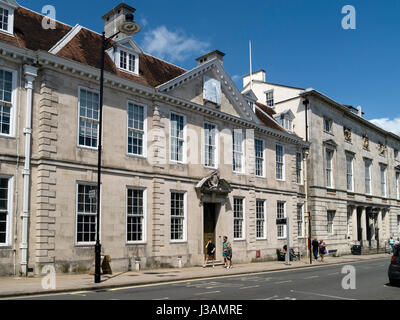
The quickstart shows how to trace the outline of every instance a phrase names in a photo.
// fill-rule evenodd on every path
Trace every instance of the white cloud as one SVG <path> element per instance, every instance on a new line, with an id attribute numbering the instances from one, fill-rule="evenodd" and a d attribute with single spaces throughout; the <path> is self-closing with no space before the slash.
<path id="1" fill-rule="evenodd" d="M 400 118 L 391 119 L 387 118 L 380 118 L 382 119 L 378 119 L 370 120 L 372 123 L 382 128 L 387 131 L 391 132 L 395 134 L 400 135 Z"/>
<path id="2" fill-rule="evenodd" d="M 240 81 L 242 77 L 238 75 L 233 75 L 232 78 L 233 81 L 236 82 Z"/>
<path id="3" fill-rule="evenodd" d="M 146 33 L 143 42 L 142 47 L 144 51 L 162 59 L 176 61 L 183 61 L 195 54 L 196 56 L 200 56 L 206 52 L 210 45 L 209 43 L 198 40 L 192 37 L 189 37 L 183 32 L 176 31 L 176 32 L 169 31 L 164 25 Z"/>
<path id="4" fill-rule="evenodd" d="M 143 16 L 140 20 L 142 27 L 146 27 L 148 24 L 148 20 L 144 17 Z"/>

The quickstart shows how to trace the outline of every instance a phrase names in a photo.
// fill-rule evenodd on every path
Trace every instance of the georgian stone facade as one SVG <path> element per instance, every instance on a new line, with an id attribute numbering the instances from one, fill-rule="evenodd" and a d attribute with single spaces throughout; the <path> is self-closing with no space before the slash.
<path id="1" fill-rule="evenodd" d="M 101 198 L 101 241 L 104 252 L 112 257 L 113 271 L 127 271 L 139 260 L 141 268 L 203 264 L 206 237 L 212 237 L 216 241 L 218 258 L 222 255 L 222 237 L 227 236 L 232 243 L 235 262 L 249 262 L 256 259 L 256 252 L 260 250 L 262 259 L 276 259 L 276 250 L 286 244 L 285 230 L 277 226 L 278 211 L 289 218 L 291 242 L 296 251 L 304 251 L 304 224 L 301 209 L 305 202 L 303 182 L 299 177 L 299 157 L 310 146 L 300 138 L 284 130 L 266 113 L 251 108 L 247 99 L 241 94 L 223 68 L 220 51 L 211 53 L 191 71 L 186 71 L 138 51 L 139 75 L 122 72 L 107 57 L 104 99 L 103 150 Z M 59 29 L 48 33 L 48 43 L 40 43 L 41 47 L 17 46 L 15 40 L 20 34 L 1 36 L 0 70 L 12 70 L 15 83 L 11 120 L 15 125 L 15 132 L 0 134 L 0 178 L 8 182 L 5 212 L 7 219 L 5 226 L 6 239 L 0 246 L 0 274 L 26 274 L 31 268 L 38 274 L 44 265 L 55 265 L 58 272 L 80 272 L 88 270 L 94 256 L 95 201 L 89 196 L 97 182 L 97 147 L 94 139 L 91 146 L 83 145 L 81 138 L 96 139 L 96 121 L 92 119 L 98 107 L 96 102 L 99 85 L 99 71 L 94 48 L 89 53 L 84 47 L 101 48 L 100 36 L 86 29 L 74 29 L 58 24 Z M 217 134 L 213 146 L 217 161 L 213 169 L 204 165 L 204 123 L 215 125 Z M 29 28 L 23 31 L 33 37 L 40 32 L 40 15 L 21 8 L 15 8 L 16 27 L 23 17 Z M 239 130 L 243 136 L 241 173 L 233 170 L 233 130 Z M 209 77 L 221 84 L 220 105 L 204 100 L 204 83 Z M 262 159 L 263 177 L 258 177 L 255 172 L 256 157 L 255 139 L 264 141 Z M 38 72 L 32 84 L 32 98 L 25 87 L 24 66 L 31 66 Z M 129 148 L 139 143 L 130 134 L 130 129 L 142 129 L 143 153 L 134 155 Z M 172 161 L 172 142 L 183 140 L 182 161 Z M 202 192 L 197 186 L 212 176 L 216 185 Z M 172 114 L 184 120 L 182 135 L 174 136 L 179 121 L 172 120 Z M 279 160 L 282 179 L 277 180 L 277 145 L 281 146 L 282 156 Z M 129 116 L 144 125 L 132 128 Z M 23 126 L 30 109 L 32 121 Z M 137 110 L 143 110 L 143 119 L 138 118 Z M 32 143 L 26 143 L 28 133 L 32 138 Z M 24 202 L 28 209 L 23 213 Z"/>
<path id="2" fill-rule="evenodd" d="M 400 137 L 381 129 L 365 119 L 361 109 L 343 105 L 335 101 L 313 89 L 302 89 L 266 82 L 265 71 L 260 70 L 253 75 L 252 89 L 260 102 L 266 103 L 266 94 L 269 93 L 268 97 L 274 96 L 274 109 L 277 114 L 289 109 L 296 115 L 293 124 L 295 133 L 304 138 L 306 137 L 306 122 L 304 101 L 308 99 L 308 133 L 310 145 L 310 155 L 307 163 L 309 200 L 309 210 L 312 216 L 312 236 L 325 240 L 330 250 L 337 250 L 341 253 L 348 253 L 353 245 L 360 244 L 366 249 L 387 246 L 387 240 L 391 235 L 400 236 L 400 216 L 399 161 Z M 249 88 L 250 76 L 245 76 L 244 81 L 244 90 Z"/>

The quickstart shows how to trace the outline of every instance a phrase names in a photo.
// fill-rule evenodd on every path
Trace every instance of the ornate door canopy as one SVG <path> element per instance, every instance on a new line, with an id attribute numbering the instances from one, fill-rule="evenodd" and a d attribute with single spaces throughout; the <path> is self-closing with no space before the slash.
<path id="1" fill-rule="evenodd" d="M 200 181 L 196 186 L 196 191 L 200 193 L 202 195 L 214 195 L 226 197 L 228 194 L 232 192 L 232 189 L 230 185 L 226 180 L 222 179 L 220 179 L 219 173 L 220 172 L 216 171 L 215 172 Z"/>

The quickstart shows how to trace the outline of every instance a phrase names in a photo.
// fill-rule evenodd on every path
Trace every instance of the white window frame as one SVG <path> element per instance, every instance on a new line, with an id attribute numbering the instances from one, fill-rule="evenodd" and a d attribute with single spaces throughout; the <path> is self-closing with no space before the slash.
<path id="1" fill-rule="evenodd" d="M 368 195 L 372 195 L 372 178 L 371 173 L 372 161 L 370 160 L 366 160 L 364 161 L 365 163 L 365 193 Z M 368 171 L 368 177 L 367 174 L 367 169 Z M 369 188 L 369 193 L 368 191 Z"/>
<path id="2" fill-rule="evenodd" d="M 267 219 L 266 204 L 266 200 L 261 199 L 257 199 L 256 201 L 256 240 L 267 240 Z M 263 219 L 259 219 L 258 215 L 257 214 L 258 213 L 257 211 L 258 207 L 257 204 L 262 202 L 263 204 Z M 262 227 L 263 225 L 263 236 L 261 237 L 258 236 L 258 222 L 261 221 L 263 222 Z"/>
<path id="3" fill-rule="evenodd" d="M 176 164 L 186 164 L 187 162 L 187 120 L 186 116 L 177 112 L 172 111 L 171 113 L 170 111 L 169 122 L 170 126 L 169 131 L 169 154 L 170 162 Z M 174 159 L 172 159 L 172 130 L 172 115 L 178 116 L 179 117 L 183 117 L 183 142 L 182 153 L 183 153 L 182 157 L 182 161 L 178 161 Z M 178 136 L 178 140 L 180 139 Z"/>
<path id="4" fill-rule="evenodd" d="M 148 119 L 148 115 L 147 106 L 143 104 L 138 103 L 134 101 L 128 100 L 127 103 L 127 136 L 126 151 L 128 156 L 133 157 L 143 158 L 147 158 L 147 146 L 148 140 L 147 142 L 148 123 L 147 125 Z M 143 108 L 144 117 L 143 126 L 143 131 L 129 127 L 129 105 L 137 106 Z M 130 153 L 129 150 L 129 133 L 130 131 L 134 132 L 138 132 L 143 134 L 143 146 L 142 155 L 138 154 Z"/>
<path id="5" fill-rule="evenodd" d="M 272 89 L 273 90 L 269 90 L 265 92 L 266 101 L 266 105 L 269 107 L 274 108 L 275 104 L 274 90 Z M 271 100 L 270 94 L 272 94 L 272 98 Z M 272 99 L 272 105 L 268 103 L 271 102 Z"/>
<path id="6" fill-rule="evenodd" d="M 245 172 L 245 136 L 242 129 L 234 129 L 232 132 L 232 154 L 233 156 L 232 161 L 233 161 L 232 165 L 232 169 L 234 173 L 239 174 L 244 174 Z M 235 133 L 237 133 L 240 132 L 242 141 L 240 145 L 241 147 L 241 151 L 235 150 L 235 145 L 239 145 L 240 144 L 235 144 Z M 237 153 L 240 157 L 241 161 L 241 166 L 240 171 L 235 169 L 235 156 Z"/>
<path id="7" fill-rule="evenodd" d="M 215 123 L 205 121 L 204 123 L 203 121 L 203 146 L 202 151 L 203 149 L 203 163 L 206 168 L 217 169 L 218 169 L 219 165 L 219 134 L 218 127 Z M 215 134 L 215 138 L 214 136 L 215 142 L 215 146 L 210 146 L 215 148 L 214 149 L 214 161 L 215 165 L 214 166 L 210 166 L 206 164 L 206 154 L 207 152 L 206 147 L 209 145 L 206 145 L 206 137 L 205 126 L 207 125 L 214 126 L 215 128 L 214 132 Z"/>
<path id="8" fill-rule="evenodd" d="M 99 137 L 100 131 L 99 133 L 100 123 L 100 107 L 101 109 L 100 102 L 100 94 L 99 91 L 90 89 L 86 87 L 80 86 L 78 86 L 78 117 L 77 140 L 77 144 L 78 148 L 86 149 L 91 150 L 97 151 L 99 146 Z M 80 144 L 80 122 L 81 118 L 80 111 L 81 104 L 80 106 L 81 100 L 81 90 L 89 91 L 90 92 L 99 95 L 99 105 L 98 116 L 97 125 L 98 123 L 97 132 L 97 146 L 95 147 L 88 146 Z M 83 119 L 88 119 L 94 122 L 97 120 L 86 118 Z"/>
<path id="9" fill-rule="evenodd" d="M 348 192 L 354 192 L 354 156 L 352 155 L 346 154 L 346 188 Z M 349 159 L 350 161 L 350 168 L 348 166 L 349 164 Z M 351 185 L 349 187 L 349 183 L 350 181 Z M 349 178 L 351 179 L 349 182 Z M 350 169 L 350 173 L 349 170 L 349 168 Z"/>
<path id="10" fill-rule="evenodd" d="M 298 238 L 304 238 L 305 236 L 305 226 L 304 209 L 304 204 L 297 204 L 296 210 L 297 216 Z M 301 208 L 301 213 L 300 211 L 301 219 L 300 221 L 299 220 L 299 208 Z M 301 226 L 300 223 L 298 222 L 301 222 Z M 300 229 L 299 226 L 299 224 L 300 225 Z"/>
<path id="11" fill-rule="evenodd" d="M 285 171 L 286 162 L 285 146 L 284 146 L 280 144 L 276 144 L 275 152 L 276 154 L 276 180 L 279 181 L 286 181 L 286 169 Z M 282 162 L 278 162 L 278 147 L 282 147 Z M 282 173 L 281 171 L 282 178 L 278 178 L 278 164 L 281 165 L 282 165 Z"/>
<path id="12" fill-rule="evenodd" d="M 4 10 L 8 10 L 8 26 L 7 30 L 3 29 L 0 29 L 0 32 L 9 35 L 14 36 L 14 9 L 10 7 L 2 5 L 0 5 L 0 9 L 1 8 Z"/>
<path id="13" fill-rule="evenodd" d="M 126 231 L 125 240 L 127 245 L 129 245 L 146 244 L 147 242 L 147 188 L 133 187 L 128 186 L 126 189 Z M 129 216 L 128 209 L 128 203 L 129 191 L 142 191 L 143 193 L 143 209 L 142 230 L 142 240 L 136 241 L 129 241 L 128 238 L 128 219 L 130 215 Z"/>
<path id="14" fill-rule="evenodd" d="M 279 219 L 287 218 L 287 205 L 285 201 L 277 201 L 277 205 L 276 218 Z M 278 240 L 282 240 L 287 239 L 287 225 L 277 225 L 277 238 Z M 284 209 L 283 215 L 284 213 L 283 217 L 279 217 L 279 204 L 283 204 L 283 211 Z M 282 227 L 283 229 L 283 236 L 280 237 L 279 234 L 279 228 Z"/>
<path id="15" fill-rule="evenodd" d="M 381 196 L 385 198 L 386 198 L 388 194 L 387 191 L 387 166 L 382 164 L 383 165 L 380 165 L 381 190 Z"/>
<path id="16" fill-rule="evenodd" d="M 266 145 L 265 140 L 261 139 L 255 138 L 254 142 L 255 146 L 254 145 L 255 155 L 255 175 L 260 178 L 266 178 Z M 262 143 L 262 158 L 257 157 L 256 142 L 259 141 Z M 257 160 L 262 160 L 262 175 L 258 175 L 257 172 Z"/>
<path id="17" fill-rule="evenodd" d="M 169 235 L 170 243 L 174 244 L 185 243 L 187 242 L 187 191 L 170 190 L 169 203 Z M 172 218 L 171 212 L 172 208 L 171 209 L 172 194 L 174 193 L 179 194 L 183 194 L 184 198 L 183 199 L 184 210 L 183 225 L 183 239 L 179 240 L 175 240 L 171 239 L 171 230 L 172 226 L 171 222 Z"/>
<path id="18" fill-rule="evenodd" d="M 336 214 L 336 211 L 328 210 L 327 213 L 327 234 L 330 235 L 334 235 L 335 230 L 334 226 L 334 222 Z"/>
<path id="19" fill-rule="evenodd" d="M 334 166 L 333 161 L 335 153 L 335 151 L 331 149 L 326 148 L 325 151 L 325 184 L 328 189 L 333 189 L 335 184 L 334 183 L 334 173 L 333 175 L 334 170 Z M 330 168 L 328 168 L 328 152 L 332 154 L 332 156 L 329 162 L 330 166 Z M 328 176 L 330 179 L 330 186 L 328 183 Z"/>
<path id="20" fill-rule="evenodd" d="M 242 221 L 242 233 L 240 238 L 235 237 L 235 230 L 234 230 L 233 231 L 234 241 L 242 241 L 246 239 L 246 203 L 245 198 L 241 197 L 234 197 L 233 200 L 233 230 L 235 225 L 235 221 L 238 220 L 238 221 Z M 242 214 L 242 218 L 236 218 L 235 215 L 235 200 L 241 200 L 242 202 L 242 210 L 243 210 Z"/>
<path id="21" fill-rule="evenodd" d="M 14 181 L 14 177 L 12 176 L 4 175 L 0 175 L 1 180 L 2 179 L 7 179 L 8 181 L 7 210 L 6 231 L 6 242 L 4 243 L 0 243 L 0 248 L 7 248 L 11 246 L 12 244 L 12 235 L 13 211 L 14 191 L 13 193 Z"/>
<path id="22" fill-rule="evenodd" d="M 125 72 L 137 75 L 139 74 L 139 56 L 138 54 L 126 49 L 117 48 L 115 55 L 115 63 L 118 69 L 119 69 Z M 121 67 L 121 52 L 123 52 L 127 54 L 127 68 L 125 68 Z M 135 67 L 133 71 L 130 70 L 129 54 L 135 57 Z"/>
<path id="23" fill-rule="evenodd" d="M 97 187 L 97 183 L 79 181 L 77 182 L 76 183 L 76 187 L 75 214 L 75 246 L 78 247 L 91 247 L 95 245 L 96 243 L 96 238 L 94 242 L 79 242 L 78 239 L 78 201 L 79 185 Z M 102 197 L 102 188 L 100 185 L 100 224 L 99 229 L 100 227 L 99 233 L 100 241 L 102 237 L 101 227 L 102 223 L 102 214 L 101 203 Z M 97 211 L 96 214 L 89 214 L 96 217 L 96 229 L 98 224 L 97 221 Z"/>
<path id="24" fill-rule="evenodd" d="M 4 71 L 9 72 L 12 74 L 12 89 L 11 100 L 10 121 L 10 127 L 9 134 L 1 133 L 0 132 L 0 137 L 11 138 L 15 138 L 16 136 L 16 127 L 15 122 L 16 124 L 17 94 L 17 89 L 18 73 L 16 70 L 1 66 L 0 65 L 0 69 Z"/>

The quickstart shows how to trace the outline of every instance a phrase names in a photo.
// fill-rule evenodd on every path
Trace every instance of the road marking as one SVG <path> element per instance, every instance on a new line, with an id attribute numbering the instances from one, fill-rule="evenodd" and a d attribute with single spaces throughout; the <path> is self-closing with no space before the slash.
<path id="1" fill-rule="evenodd" d="M 305 280 L 312 279 L 319 278 L 319 276 L 312 276 L 304 278 Z"/>
<path id="2" fill-rule="evenodd" d="M 292 280 L 288 280 L 286 281 L 277 282 L 274 284 L 278 284 L 289 283 L 294 282 Z"/>
<path id="3" fill-rule="evenodd" d="M 251 273 L 251 275 L 264 275 L 269 274 L 280 273 L 297 272 L 303 270 L 310 270 L 319 268 L 323 268 L 336 266 L 354 264 L 360 264 L 367 263 L 371 261 L 384 260 L 389 260 L 386 258 L 378 258 L 374 259 L 357 261 L 351 261 L 321 265 L 303 268 L 293 268 L 284 270 L 264 271 Z M 117 291 L 142 288 L 149 287 L 166 286 L 167 285 L 180 284 L 210 280 L 215 280 L 216 276 L 212 277 L 208 277 L 196 279 L 188 280 L 182 280 L 174 281 L 144 285 L 137 285 L 126 287 L 117 288 L 111 289 L 107 289 L 107 291 Z M 27 298 L 32 299 L 39 297 L 49 297 L 54 296 L 69 295 L 65 292 L 52 294 L 51 292 L 37 295 L 29 295 L 16 297 L 0 298 L 0 300 L 18 300 Z M 220 279 L 225 279 L 243 277 L 243 272 L 242 274 L 232 275 L 223 275 L 217 277 Z"/>
<path id="4" fill-rule="evenodd" d="M 259 299 L 262 300 L 272 300 L 279 297 L 280 296 L 275 295 L 275 296 L 263 299 Z"/>
<path id="5" fill-rule="evenodd" d="M 242 290 L 256 288 L 261 287 L 258 285 L 254 286 L 252 286 L 240 288 L 240 290 Z"/>
<path id="6" fill-rule="evenodd" d="M 291 290 L 292 293 L 297 293 L 313 295 L 324 297 L 332 298 L 336 299 L 345 300 L 357 300 L 355 299 L 347 298 L 335 296 L 320 294 L 316 293 L 308 292 L 299 291 Z"/>
<path id="7" fill-rule="evenodd" d="M 153 301 L 158 301 L 169 300 L 168 296 L 167 298 L 153 299 Z"/>
<path id="8" fill-rule="evenodd" d="M 85 295 L 85 294 L 90 292 L 87 291 L 82 291 L 78 292 L 68 293 L 71 295 Z"/>
<path id="9" fill-rule="evenodd" d="M 222 292 L 220 291 L 215 291 L 211 292 L 208 292 L 193 294 L 197 296 L 198 295 L 203 295 L 214 294 Z"/>
<path id="10" fill-rule="evenodd" d="M 339 275 L 339 272 L 334 273 L 328 274 L 329 275 Z"/>

